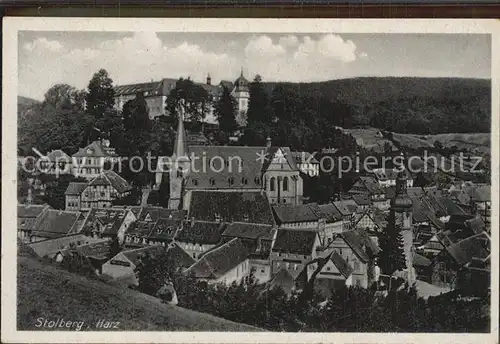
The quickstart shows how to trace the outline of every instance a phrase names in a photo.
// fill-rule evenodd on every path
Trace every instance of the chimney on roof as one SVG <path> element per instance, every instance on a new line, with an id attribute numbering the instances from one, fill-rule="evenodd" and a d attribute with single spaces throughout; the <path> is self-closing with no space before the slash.
<path id="1" fill-rule="evenodd" d="M 267 148 L 271 148 L 272 144 L 272 141 L 270 137 L 268 136 L 266 140 L 266 146 Z"/>

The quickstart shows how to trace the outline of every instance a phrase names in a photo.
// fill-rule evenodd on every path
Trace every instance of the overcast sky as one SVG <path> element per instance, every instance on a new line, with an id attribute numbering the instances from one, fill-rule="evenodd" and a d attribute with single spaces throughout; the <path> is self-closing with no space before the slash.
<path id="1" fill-rule="evenodd" d="M 363 76 L 402 76 L 490 78 L 491 60 L 491 45 L 489 35 L 429 34 L 297 34 L 186 33 L 122 32 L 62 32 L 20 31 L 19 36 L 18 94 L 41 100 L 45 92 L 55 83 L 67 83 L 83 90 L 94 73 L 101 68 L 107 69 L 115 84 L 123 84 L 189 76 L 196 81 L 204 81 L 208 72 L 212 77 L 212 82 L 217 84 L 221 80 L 233 80 L 239 76 L 241 67 L 249 80 L 256 74 L 260 74 L 264 81 L 318 81 Z"/>

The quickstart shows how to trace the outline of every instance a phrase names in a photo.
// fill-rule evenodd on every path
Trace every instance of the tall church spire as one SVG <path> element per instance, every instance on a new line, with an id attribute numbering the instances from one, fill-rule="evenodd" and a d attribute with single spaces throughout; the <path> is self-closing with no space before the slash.
<path id="1" fill-rule="evenodd" d="M 185 100 L 181 99 L 178 106 L 179 118 L 177 131 L 176 135 L 176 139 L 174 143 L 174 147 L 173 154 L 176 157 L 183 157 L 187 156 L 187 137 L 184 126 L 184 111 L 185 113 L 184 105 L 184 101 Z"/>
<path id="2" fill-rule="evenodd" d="M 241 71 L 240 76 L 243 77 L 243 68 L 241 65 Z"/>

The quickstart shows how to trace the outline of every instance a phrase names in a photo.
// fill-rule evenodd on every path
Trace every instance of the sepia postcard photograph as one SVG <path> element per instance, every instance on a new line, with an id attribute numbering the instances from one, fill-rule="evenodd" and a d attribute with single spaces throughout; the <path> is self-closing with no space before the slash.
<path id="1" fill-rule="evenodd" d="M 498 140 L 500 55 L 499 22 L 484 20 L 385 20 L 217 19 L 5 18 L 3 47 L 2 180 L 2 342 L 364 342 L 495 343 L 498 339 Z"/>

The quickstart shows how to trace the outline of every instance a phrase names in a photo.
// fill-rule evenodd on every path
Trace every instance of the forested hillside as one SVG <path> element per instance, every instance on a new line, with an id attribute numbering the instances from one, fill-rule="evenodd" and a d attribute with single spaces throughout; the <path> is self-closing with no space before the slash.
<path id="1" fill-rule="evenodd" d="M 347 121 L 346 127 L 369 125 L 383 129 L 403 133 L 428 134 L 459 132 L 490 132 L 491 102 L 491 81 L 484 79 L 388 77 L 367 77 L 349 79 L 333 80 L 324 82 L 302 83 L 279 83 L 297 91 L 301 97 L 310 97 L 337 104 L 342 104 L 350 108 L 352 121 Z M 278 84 L 267 82 L 265 86 L 270 95 Z"/>

